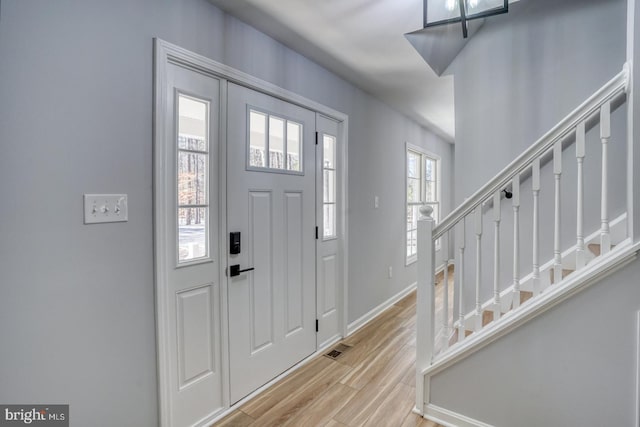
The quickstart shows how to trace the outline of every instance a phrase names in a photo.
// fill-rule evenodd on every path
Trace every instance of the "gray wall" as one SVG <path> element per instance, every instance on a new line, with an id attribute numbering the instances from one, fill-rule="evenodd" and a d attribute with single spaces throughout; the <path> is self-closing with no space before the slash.
<path id="1" fill-rule="evenodd" d="M 461 200 L 478 188 L 477 183 L 486 181 L 603 84 L 620 71 L 625 60 L 626 22 L 626 2 L 621 0 L 603 1 L 523 1 L 513 4 L 509 15 L 489 19 L 485 27 L 478 33 L 452 65 L 456 90 L 456 169 L 472 179 L 455 176 L 456 200 Z M 433 378 L 431 384 L 431 402 L 437 405 L 496 426 L 568 426 L 635 425 L 636 385 L 636 314 L 640 307 L 640 292 L 635 278 L 640 271 L 640 260 L 630 266 L 563 303 Z M 626 108 L 614 112 L 611 148 L 611 219 L 623 212 L 625 206 L 626 144 L 624 131 Z M 586 185 L 587 233 L 597 229 L 600 193 L 598 127 L 587 136 Z M 573 147 L 563 152 L 563 187 L 562 243 L 565 248 L 575 243 L 575 151 Z M 550 258 L 552 246 L 553 202 L 553 176 L 548 163 L 543 170 L 541 201 L 543 261 Z M 522 187 L 523 255 L 523 274 L 530 272 L 531 182 L 524 182 Z M 504 265 L 503 284 L 508 286 L 511 270 L 511 206 L 502 200 Z M 484 247 L 485 297 L 490 292 L 492 268 L 492 221 L 485 216 L 485 231 L 489 238 Z"/>
<path id="2" fill-rule="evenodd" d="M 0 195 L 0 358 L 0 402 L 71 403 L 72 425 L 156 426 L 157 422 L 153 266 L 152 185 L 152 38 L 156 36 L 244 71 L 349 114 L 350 322 L 415 281 L 415 267 L 404 268 L 404 161 L 405 140 L 442 155 L 444 169 L 451 171 L 452 147 L 387 106 L 300 55 L 215 8 L 204 0 L 31 1 L 3 0 L 0 11 Z M 82 193 L 121 192 L 129 194 L 129 223 L 89 226 L 82 225 Z M 451 175 L 447 173 L 443 184 L 445 213 L 450 203 Z M 373 195 L 380 196 L 380 209 L 373 210 Z M 394 279 L 387 279 L 387 266 L 394 266 Z"/>
<path id="3" fill-rule="evenodd" d="M 478 34 L 474 36 L 447 70 L 454 75 L 456 127 L 455 162 L 459 172 L 464 171 L 467 179 L 456 179 L 455 184 L 456 205 L 469 196 L 601 86 L 622 70 L 625 60 L 626 0 L 523 0 L 510 5 L 510 13 L 489 18 Z"/>
<path id="4" fill-rule="evenodd" d="M 625 60 L 626 20 L 626 0 L 567 0 L 560 2 L 549 0 L 524 0 L 511 4 L 509 14 L 489 18 L 478 34 L 473 37 L 449 68 L 455 81 L 456 123 L 455 162 L 457 173 L 454 180 L 456 205 L 472 194 L 622 69 Z M 617 218 L 626 208 L 626 108 L 615 111 L 612 120 L 613 133 L 610 145 L 610 219 Z M 585 234 L 589 235 L 599 228 L 601 154 L 598 126 L 587 134 L 587 155 L 585 162 Z M 563 250 L 576 243 L 576 172 L 575 145 L 563 151 L 561 242 Z M 549 162 L 542 168 L 542 188 L 540 193 L 541 237 L 541 262 L 545 262 L 553 258 L 554 176 Z M 532 271 L 532 201 L 531 182 L 524 180 L 521 187 L 521 259 L 520 266 L 521 276 Z M 511 285 L 513 277 L 513 218 L 511 202 L 503 199 L 501 230 L 501 289 Z M 484 216 L 482 287 L 482 302 L 491 297 L 493 284 L 493 214 L 489 210 Z M 474 222 L 467 221 L 466 277 L 472 284 L 475 280 L 475 247 Z M 466 309 L 471 309 L 475 301 L 475 289 L 470 285 L 465 292 Z"/>

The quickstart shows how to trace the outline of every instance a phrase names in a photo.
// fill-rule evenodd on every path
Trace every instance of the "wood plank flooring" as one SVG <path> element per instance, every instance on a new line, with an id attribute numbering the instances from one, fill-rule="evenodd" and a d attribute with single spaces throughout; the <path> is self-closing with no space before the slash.
<path id="1" fill-rule="evenodd" d="M 352 346 L 335 360 L 320 355 L 307 364 L 237 409 L 213 426 L 236 427 L 252 426 L 357 427 L 361 426 L 392 427 L 442 427 L 411 412 L 415 398 L 415 310 L 416 296 L 414 292 L 391 307 L 361 329 L 340 343 Z"/>

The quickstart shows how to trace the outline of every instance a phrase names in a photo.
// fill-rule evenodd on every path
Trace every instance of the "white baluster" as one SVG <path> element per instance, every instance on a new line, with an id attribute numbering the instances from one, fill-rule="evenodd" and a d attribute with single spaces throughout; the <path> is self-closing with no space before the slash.
<path id="1" fill-rule="evenodd" d="M 501 314 L 500 287 L 500 232 L 501 210 L 501 191 L 497 190 L 494 194 L 493 201 L 493 210 L 495 227 L 494 246 L 494 298 L 493 319 L 494 321 L 498 320 Z"/>
<path id="2" fill-rule="evenodd" d="M 610 102 L 606 102 L 601 108 L 600 115 L 600 134 L 602 145 L 602 164 L 601 217 L 601 254 L 603 255 L 609 252 L 611 246 L 609 225 L 608 212 L 608 145 L 611 134 L 610 119 Z"/>
<path id="3" fill-rule="evenodd" d="M 456 264 L 456 272 L 455 276 L 458 277 L 459 320 L 458 323 L 458 342 L 464 341 L 466 328 L 465 325 L 464 292 L 464 264 L 465 242 L 465 232 L 466 234 L 465 220 L 463 217 L 457 225 L 456 237 L 457 241 L 457 246 L 459 250 L 458 260 Z"/>
<path id="4" fill-rule="evenodd" d="M 540 159 L 536 158 L 533 162 L 532 167 L 532 181 L 533 203 L 533 257 L 532 261 L 533 269 L 532 276 L 533 294 L 536 295 L 541 291 L 540 282 L 540 272 L 539 249 L 539 203 L 540 181 Z"/>
<path id="5" fill-rule="evenodd" d="M 559 283 L 562 279 L 562 268 L 561 245 L 560 227 L 561 213 L 561 180 L 560 182 L 562 171 L 562 148 L 561 141 L 556 141 L 553 150 L 553 161 L 555 181 L 555 204 L 554 227 L 554 260 L 553 269 L 554 283 Z"/>
<path id="6" fill-rule="evenodd" d="M 585 253 L 584 228 L 584 180 L 583 163 L 586 152 L 585 135 L 585 125 L 583 121 L 576 127 L 576 147 L 577 169 L 577 235 L 576 258 L 576 271 L 586 265 Z"/>
<path id="7" fill-rule="evenodd" d="M 434 221 L 431 216 L 434 209 L 430 206 L 426 205 L 420 208 L 421 217 L 418 222 L 418 235 L 417 290 L 416 313 L 416 384 L 423 384 L 422 371 L 430 365 L 433 359 L 435 332 L 434 324 L 435 300 L 435 247 L 433 239 L 433 229 Z M 416 408 L 424 408 L 424 387 L 417 386 L 416 391 Z"/>
<path id="8" fill-rule="evenodd" d="M 443 262 L 444 266 L 443 277 L 444 282 L 442 287 L 443 295 L 443 307 L 442 314 L 443 312 L 442 325 L 443 328 L 442 333 L 443 349 L 448 348 L 449 338 L 449 322 L 448 324 L 449 316 L 449 276 L 448 272 L 449 266 L 449 230 L 441 238 L 441 252 L 443 255 Z"/>
<path id="9" fill-rule="evenodd" d="M 517 173 L 512 182 L 512 195 L 514 236 L 513 234 L 513 306 L 514 309 L 519 307 L 520 303 L 520 235 L 519 218 L 520 196 L 520 177 Z"/>
<path id="10" fill-rule="evenodd" d="M 482 205 L 479 205 L 475 211 L 476 244 L 476 294 L 475 317 L 475 330 L 478 331 L 482 328 L 482 318 L 481 297 L 480 293 L 481 285 L 481 250 L 482 228 Z"/>

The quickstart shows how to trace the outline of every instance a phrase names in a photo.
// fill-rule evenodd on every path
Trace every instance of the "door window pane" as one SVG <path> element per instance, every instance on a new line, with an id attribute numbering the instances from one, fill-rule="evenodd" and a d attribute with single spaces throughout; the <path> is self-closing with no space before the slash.
<path id="1" fill-rule="evenodd" d="M 179 261 L 184 262 L 200 258 L 207 257 L 207 250 L 208 208 L 179 208 L 178 212 L 179 246 Z"/>
<path id="2" fill-rule="evenodd" d="M 273 169 L 285 169 L 284 158 L 284 136 L 285 120 L 276 117 L 270 116 L 269 119 L 269 167 Z"/>
<path id="3" fill-rule="evenodd" d="M 207 188 L 207 155 L 203 154 L 184 151 L 179 151 L 178 156 L 178 201 L 179 205 L 193 205 L 206 204 Z"/>
<path id="4" fill-rule="evenodd" d="M 335 169 L 335 165 L 336 151 L 335 153 L 336 145 L 336 141 L 335 137 L 328 135 L 324 135 L 323 140 L 323 164 L 324 168 L 331 169 Z"/>
<path id="5" fill-rule="evenodd" d="M 180 95 L 178 104 L 179 112 L 178 120 L 179 132 L 179 136 L 178 140 L 180 149 L 185 149 L 197 151 L 207 151 L 208 129 L 207 117 L 208 103 L 188 97 Z"/>
<path id="6" fill-rule="evenodd" d="M 209 227 L 208 223 L 209 207 L 208 195 L 209 169 L 209 101 L 203 100 L 181 94 L 178 97 L 178 108 L 177 165 L 176 200 L 177 208 L 178 264 L 209 257 Z"/>
<path id="7" fill-rule="evenodd" d="M 335 170 L 324 170 L 323 202 L 328 203 L 336 203 L 336 197 L 335 193 L 336 189 L 335 182 Z"/>
<path id="8" fill-rule="evenodd" d="M 330 135 L 324 134 L 322 139 L 323 145 L 323 221 L 324 225 L 323 230 L 323 240 L 337 237 L 336 222 L 336 204 L 337 200 L 336 191 L 336 138 Z"/>
<path id="9" fill-rule="evenodd" d="M 249 125 L 248 148 L 248 164 L 250 168 L 262 168 L 283 173 L 290 171 L 297 174 L 303 172 L 303 157 L 304 153 L 303 132 L 303 125 L 272 114 L 251 109 L 248 118 Z"/>
<path id="10" fill-rule="evenodd" d="M 287 124 L 287 169 L 294 171 L 301 171 L 301 130 L 302 126 L 300 124 L 288 121 Z"/>
<path id="11" fill-rule="evenodd" d="M 266 115 L 252 110 L 250 113 L 249 154 L 249 165 L 255 167 L 267 167 L 266 160 Z"/>
<path id="12" fill-rule="evenodd" d="M 336 205 L 334 204 L 325 203 L 323 206 L 323 224 L 324 222 L 323 231 L 323 238 L 329 238 L 336 237 Z"/>

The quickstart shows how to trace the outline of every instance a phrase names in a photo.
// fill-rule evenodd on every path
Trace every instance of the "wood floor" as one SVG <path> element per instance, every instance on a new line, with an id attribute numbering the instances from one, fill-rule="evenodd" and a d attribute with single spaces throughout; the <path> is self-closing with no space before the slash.
<path id="1" fill-rule="evenodd" d="M 269 389 L 243 405 L 214 426 L 310 426 L 337 427 L 341 426 L 412 427 L 441 427 L 412 413 L 415 399 L 415 309 L 416 296 L 414 292 L 384 312 L 380 316 L 340 343 L 351 347 L 335 360 L 323 356 L 319 356 Z"/>

